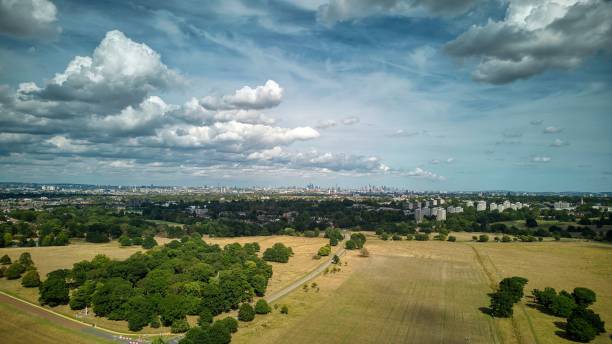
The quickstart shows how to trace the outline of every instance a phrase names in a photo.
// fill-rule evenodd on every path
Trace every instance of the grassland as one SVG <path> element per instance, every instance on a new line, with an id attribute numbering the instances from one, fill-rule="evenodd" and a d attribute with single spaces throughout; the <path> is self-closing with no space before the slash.
<path id="1" fill-rule="evenodd" d="M 128 247 L 120 247 L 117 241 L 103 244 L 95 244 L 83 242 L 76 242 L 68 246 L 60 247 L 14 248 L 0 248 L 0 256 L 7 254 L 15 261 L 22 252 L 29 252 L 42 277 L 51 271 L 63 268 L 71 268 L 75 262 L 92 259 L 96 254 L 104 254 L 113 259 L 124 259 L 135 253 L 143 250 L 140 246 Z M 203 238 L 209 243 L 223 245 L 235 242 L 243 243 L 252 242 L 258 242 L 263 250 L 277 242 L 282 242 L 293 248 L 294 255 L 287 264 L 271 263 L 273 267 L 273 277 L 269 280 L 268 294 L 284 287 L 315 268 L 321 262 L 312 258 L 319 248 L 328 242 L 322 238 L 316 238 L 267 236 L 268 237 L 218 238 Z M 73 311 L 66 305 L 54 307 L 53 310 L 57 312 L 97 326 L 120 332 L 129 332 L 126 321 L 114 321 L 94 316 L 90 313 L 86 317 L 83 311 Z M 23 288 L 18 280 L 9 280 L 2 278 L 0 282 L 0 290 L 36 304 L 38 299 L 38 288 Z M 146 327 L 139 333 L 152 333 L 169 332 L 169 328 L 154 329 Z M 155 238 L 161 244 L 171 240 L 166 238 Z M 188 317 L 192 325 L 196 323 L 197 317 Z"/>
<path id="2" fill-rule="evenodd" d="M 39 344 L 52 344 L 61 342 L 66 343 L 113 343 L 113 341 L 88 334 L 78 330 L 62 326 L 41 316 L 25 312 L 17 308 L 7 304 L 0 303 L 0 335 L 0 342 L 8 344 L 30 344 L 34 343 Z"/>
<path id="3" fill-rule="evenodd" d="M 354 251 L 344 261 L 348 263 L 339 274 L 320 276 L 315 281 L 320 287 L 320 293 L 297 290 L 277 303 L 289 305 L 290 313 L 287 317 L 277 312 L 264 317 L 259 317 L 252 323 L 243 326 L 234 337 L 235 343 L 309 343 L 316 342 L 339 343 L 549 343 L 572 343 L 557 335 L 562 331 L 554 324 L 563 320 L 545 314 L 531 307 L 529 297 L 515 307 L 515 317 L 511 319 L 493 319 L 481 311 L 490 304 L 487 295 L 503 277 L 518 275 L 530 279 L 526 292 L 530 294 L 531 289 L 551 286 L 570 290 L 577 286 L 589 287 L 597 292 L 599 299 L 594 308 L 609 324 L 612 318 L 612 296 L 609 289 L 612 284 L 612 246 L 575 240 L 535 243 L 470 243 L 472 233 L 457 233 L 460 242 L 381 241 L 369 235 L 367 246 L 371 254 L 369 258 L 358 257 Z M 609 338 L 602 334 L 593 343 L 609 343 Z"/>

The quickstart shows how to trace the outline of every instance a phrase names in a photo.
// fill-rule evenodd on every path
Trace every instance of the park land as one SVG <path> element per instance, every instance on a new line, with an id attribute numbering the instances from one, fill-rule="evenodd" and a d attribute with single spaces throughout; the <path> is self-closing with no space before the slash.
<path id="1" fill-rule="evenodd" d="M 513 319 L 494 319 L 483 312 L 489 301 L 487 295 L 503 277 L 518 275 L 530 280 L 525 290 L 549 286 L 570 290 L 579 285 L 595 290 L 599 299 L 593 307 L 607 322 L 607 332 L 612 316 L 612 245 L 574 240 L 548 241 L 533 243 L 480 243 L 471 241 L 471 233 L 459 233 L 457 242 L 383 241 L 369 234 L 366 246 L 370 253 L 369 257 L 361 257 L 357 251 L 351 251 L 342 260 L 340 271 L 325 273 L 309 283 L 307 288 L 300 288 L 275 303 L 289 306 L 289 315 L 283 315 L 276 311 L 269 315 L 256 317 L 254 322 L 240 324 L 240 330 L 231 338 L 234 343 L 309 343 L 316 342 L 349 343 L 571 343 L 558 335 L 561 331 L 556 325 L 564 319 L 546 315 L 531 306 L 529 296 L 516 306 Z M 293 247 L 295 254 L 287 264 L 273 263 L 274 275 L 270 282 L 268 294 L 284 287 L 313 269 L 322 262 L 311 258 L 326 239 L 282 236 L 204 239 L 217 244 L 257 242 L 265 249 L 278 241 Z M 120 248 L 116 241 L 108 244 L 79 243 L 64 247 L 0 249 L 0 255 L 7 253 L 14 259 L 23 251 L 30 252 L 42 275 L 54 269 L 71 266 L 74 262 L 91 258 L 99 252 L 120 260 L 139 250 L 135 248 Z M 37 290 L 22 288 L 17 281 L 2 279 L 0 289 L 30 301 L 36 302 Z M 125 332 L 126 323 L 97 318 L 87 318 L 101 326 Z M 0 314 L 4 320 L 8 316 L 24 319 L 24 314 L 2 306 Z M 54 309 L 70 316 L 76 315 L 66 305 Z M 39 331 L 50 325 L 39 321 L 29 324 Z M 66 333 L 52 330 L 48 335 L 62 338 Z M 602 334 L 593 343 L 607 343 L 609 339 Z"/>

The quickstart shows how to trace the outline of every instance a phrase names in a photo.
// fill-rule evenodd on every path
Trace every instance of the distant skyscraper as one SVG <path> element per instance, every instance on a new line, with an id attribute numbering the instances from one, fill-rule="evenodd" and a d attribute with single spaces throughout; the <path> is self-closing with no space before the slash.
<path id="1" fill-rule="evenodd" d="M 436 220 L 439 221 L 445 221 L 446 219 L 446 210 L 442 208 L 439 208 L 437 211 L 436 216 Z"/>

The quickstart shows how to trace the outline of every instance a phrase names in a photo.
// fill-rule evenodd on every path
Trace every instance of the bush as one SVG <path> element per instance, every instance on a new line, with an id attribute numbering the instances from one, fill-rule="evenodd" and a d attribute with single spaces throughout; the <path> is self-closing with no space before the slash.
<path id="1" fill-rule="evenodd" d="M 247 303 L 244 303 L 240 306 L 238 314 L 238 319 L 241 321 L 248 322 L 252 321 L 255 317 L 255 311 L 251 305 Z"/>
<path id="2" fill-rule="evenodd" d="M 406 234 L 406 239 L 407 241 L 411 241 L 414 240 L 414 236 L 410 234 L 408 234 L 407 236 Z"/>
<path id="3" fill-rule="evenodd" d="M 3 265 L 10 265 L 12 262 L 10 258 L 7 254 L 4 254 L 0 259 L 0 264 Z"/>
<path id="4" fill-rule="evenodd" d="M 161 324 L 158 316 L 155 316 L 151 321 L 149 325 L 150 325 L 151 328 L 157 328 L 161 327 Z"/>
<path id="5" fill-rule="evenodd" d="M 586 288 L 582 287 L 578 287 L 573 290 L 573 291 L 572 295 L 577 305 L 581 306 L 586 308 L 595 302 L 596 302 L 596 294 L 593 290 Z"/>
<path id="6" fill-rule="evenodd" d="M 362 233 L 352 233 L 350 239 L 350 240 L 354 241 L 359 249 L 363 247 L 365 245 L 366 239 L 365 235 Z"/>
<path id="7" fill-rule="evenodd" d="M 385 241 L 389 240 L 390 237 L 389 234 L 388 234 L 384 232 L 380 234 L 380 239 L 384 240 Z"/>
<path id="8" fill-rule="evenodd" d="M 415 235 L 415 240 L 420 241 L 428 241 L 430 239 L 429 234 L 421 233 Z"/>
<path id="9" fill-rule="evenodd" d="M 20 278 L 23 272 L 25 272 L 25 267 L 18 262 L 15 262 L 9 266 L 6 270 L 4 274 L 5 277 L 10 280 L 16 279 Z"/>
<path id="10" fill-rule="evenodd" d="M 132 244 L 132 240 L 125 234 L 124 234 L 118 239 L 120 246 L 126 247 L 124 246 L 131 246 Z"/>
<path id="11" fill-rule="evenodd" d="M 263 299 L 260 299 L 256 302 L 255 309 L 256 314 L 266 314 L 270 313 L 272 309 L 271 308 L 267 302 Z"/>
<path id="12" fill-rule="evenodd" d="M 275 243 L 274 245 L 266 250 L 263 255 L 263 259 L 266 261 L 270 261 L 284 263 L 288 263 L 289 257 L 293 255 L 293 251 L 290 247 L 286 247 L 283 243 Z"/>
<path id="13" fill-rule="evenodd" d="M 1 266 L 0 269 L 0 278 L 4 277 L 5 275 L 5 271 L 6 273 L 7 267 L 5 266 Z"/>
<path id="14" fill-rule="evenodd" d="M 283 305 L 281 308 L 280 313 L 283 314 L 288 314 L 288 307 L 287 305 Z"/>
<path id="15" fill-rule="evenodd" d="M 21 283 L 23 287 L 30 288 L 39 287 L 41 283 L 39 273 L 35 270 L 29 270 L 23 277 Z"/>
<path id="16" fill-rule="evenodd" d="M 479 236 L 478 241 L 481 242 L 488 242 L 489 240 L 489 236 L 485 234 L 483 234 Z"/>
<path id="17" fill-rule="evenodd" d="M 568 321 L 572 319 L 579 318 L 586 320 L 589 324 L 593 326 L 597 333 L 605 333 L 605 323 L 601 320 L 600 316 L 593 311 L 582 307 L 577 307 L 568 317 Z"/>
<path id="18" fill-rule="evenodd" d="M 512 241 L 511 237 L 507 235 L 503 235 L 501 239 L 501 242 L 508 243 L 506 242 L 510 242 Z"/>
<path id="19" fill-rule="evenodd" d="M 331 247 L 330 245 L 326 245 L 322 247 L 318 250 L 318 256 L 329 256 L 331 252 Z"/>
<path id="20" fill-rule="evenodd" d="M 171 333 L 182 333 L 188 331 L 190 327 L 186 319 L 179 319 L 173 321 L 171 327 Z"/>
<path id="21" fill-rule="evenodd" d="M 454 236 L 449 236 L 447 240 L 447 241 L 452 242 L 456 242 L 456 237 Z"/>
<path id="22" fill-rule="evenodd" d="M 396 234 L 393 234 L 391 238 L 394 241 L 401 241 L 401 239 L 402 239 L 400 235 Z"/>
<path id="23" fill-rule="evenodd" d="M 34 266 L 34 263 L 29 252 L 23 252 L 20 256 L 18 261 L 19 261 L 20 264 L 25 267 L 26 270 L 30 267 Z"/>
<path id="24" fill-rule="evenodd" d="M 360 256 L 363 257 L 369 257 L 369 252 L 364 246 L 360 251 Z"/>
<path id="25" fill-rule="evenodd" d="M 358 246 L 356 242 L 351 239 L 345 242 L 345 248 L 348 250 L 353 250 L 358 248 Z"/>

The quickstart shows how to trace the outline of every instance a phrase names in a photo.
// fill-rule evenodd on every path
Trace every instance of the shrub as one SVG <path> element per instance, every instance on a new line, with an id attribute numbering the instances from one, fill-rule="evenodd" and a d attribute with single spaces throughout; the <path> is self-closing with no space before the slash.
<path id="1" fill-rule="evenodd" d="M 10 257 L 6 254 L 0 258 L 0 264 L 5 265 L 10 265 L 12 263 Z"/>
<path id="2" fill-rule="evenodd" d="M 369 252 L 364 246 L 360 251 L 360 256 L 363 257 L 369 257 Z"/>
<path id="3" fill-rule="evenodd" d="M 35 270 L 29 270 L 23 277 L 21 282 L 22 286 L 28 288 L 32 288 L 40 286 L 41 283 L 39 273 Z"/>
<path id="4" fill-rule="evenodd" d="M 391 238 L 394 241 L 401 241 L 401 239 L 402 239 L 400 235 L 396 234 L 393 234 Z"/>
<path id="5" fill-rule="evenodd" d="M 415 240 L 420 241 L 428 241 L 430 239 L 429 234 L 421 233 L 415 235 Z"/>
<path id="6" fill-rule="evenodd" d="M 389 240 L 390 237 L 388 236 L 390 235 L 384 232 L 381 234 L 380 235 L 380 239 L 384 240 L 385 241 Z"/>
<path id="7" fill-rule="evenodd" d="M 293 255 L 293 251 L 290 247 L 286 247 L 283 243 L 275 243 L 274 245 L 266 250 L 263 255 L 263 259 L 266 261 L 270 261 L 284 263 L 288 263 L 289 257 Z"/>
<path id="8" fill-rule="evenodd" d="M 406 235 L 406 240 L 408 241 L 412 241 L 414 238 L 414 236 L 410 234 Z"/>
<path id="9" fill-rule="evenodd" d="M 132 244 L 132 240 L 125 234 L 124 234 L 118 239 L 120 246 L 126 247 L 124 246 L 131 246 Z"/>
<path id="10" fill-rule="evenodd" d="M 456 242 L 456 237 L 454 236 L 449 236 L 447 240 L 447 241 L 452 242 Z"/>
<path id="11" fill-rule="evenodd" d="M 357 243 L 351 239 L 345 242 L 345 248 L 349 250 L 353 250 L 358 248 Z"/>
<path id="12" fill-rule="evenodd" d="M 7 267 L 5 266 L 1 266 L 0 269 L 0 278 L 4 277 L 5 275 L 5 271 L 6 273 Z"/>
<path id="13" fill-rule="evenodd" d="M 186 319 L 179 319 L 173 321 L 171 327 L 171 333 L 182 333 L 188 331 L 190 327 Z"/>
<path id="14" fill-rule="evenodd" d="M 354 241 L 359 249 L 363 247 L 366 241 L 366 238 L 364 234 L 362 233 L 352 233 L 350 239 L 350 240 Z"/>
<path id="15" fill-rule="evenodd" d="M 326 245 L 322 247 L 318 250 L 318 256 L 329 256 L 331 252 L 331 247 L 330 245 Z"/>
<path id="16" fill-rule="evenodd" d="M 507 235 L 503 235 L 501 239 L 501 242 L 507 243 L 505 242 L 510 242 L 512 241 L 511 237 Z"/>
<path id="17" fill-rule="evenodd" d="M 15 262 L 9 266 L 6 270 L 4 274 L 5 277 L 10 280 L 16 279 L 20 278 L 23 272 L 25 272 L 25 267 L 18 262 Z"/>
<path id="18" fill-rule="evenodd" d="M 160 321 L 158 316 L 155 316 L 151 321 L 149 325 L 150 325 L 151 328 L 159 328 L 161 325 Z"/>
<path id="19" fill-rule="evenodd" d="M 263 299 L 259 299 L 256 303 L 255 308 L 255 313 L 258 314 L 267 314 L 271 312 L 271 308 L 267 302 Z"/>
<path id="20" fill-rule="evenodd" d="M 288 307 L 287 305 L 283 305 L 281 308 L 280 313 L 283 314 L 288 314 Z"/>
<path id="21" fill-rule="evenodd" d="M 489 240 L 489 236 L 485 234 L 483 234 L 479 236 L 478 241 L 481 242 L 488 242 Z"/>
<path id="22" fill-rule="evenodd" d="M 241 321 L 248 322 L 252 321 L 255 317 L 255 311 L 251 305 L 247 303 L 244 303 L 240 306 L 238 314 L 238 319 Z"/>

